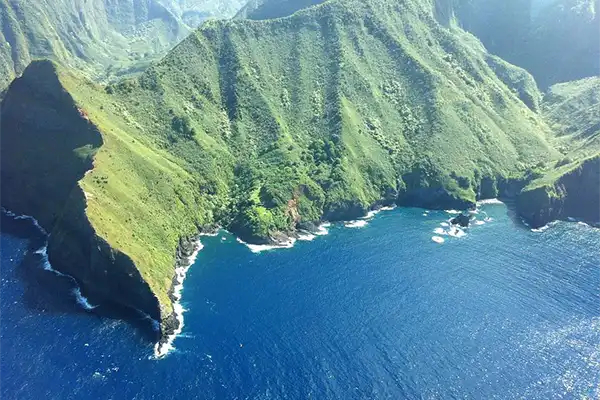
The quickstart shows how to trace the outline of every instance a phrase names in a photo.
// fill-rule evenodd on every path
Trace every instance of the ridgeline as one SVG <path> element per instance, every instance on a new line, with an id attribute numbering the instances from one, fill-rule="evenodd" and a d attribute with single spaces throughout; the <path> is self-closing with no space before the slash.
<path id="1" fill-rule="evenodd" d="M 587 141 L 597 137 L 587 129 L 580 135 L 568 129 L 570 106 L 561 97 L 585 97 L 586 90 L 557 87 L 544 100 L 530 74 L 488 53 L 479 40 L 448 20 L 435 1 L 331 0 L 281 19 L 208 21 L 163 58 L 139 76 L 106 86 L 97 85 L 58 65 L 43 61 L 33 62 L 10 87 L 2 104 L 2 205 L 12 211 L 35 216 L 50 233 L 49 257 L 56 269 L 66 268 L 82 284 L 83 290 L 100 300 L 134 307 L 162 321 L 162 336 L 175 331 L 172 290 L 178 256 L 197 232 L 221 225 L 252 244 L 276 243 L 304 229 L 312 230 L 322 221 L 354 219 L 381 205 L 395 204 L 436 209 L 473 207 L 478 199 L 518 194 L 525 185 L 528 192 L 577 168 L 592 155 L 559 145 L 576 141 L 557 137 L 546 121 L 565 126 L 561 131 Z M 528 200 L 523 216 L 536 214 L 541 206 Z M 574 154 L 567 171 L 554 169 L 568 154 Z M 589 123 L 596 121 L 590 110 Z M 97 285 L 100 276 L 107 284 Z"/>

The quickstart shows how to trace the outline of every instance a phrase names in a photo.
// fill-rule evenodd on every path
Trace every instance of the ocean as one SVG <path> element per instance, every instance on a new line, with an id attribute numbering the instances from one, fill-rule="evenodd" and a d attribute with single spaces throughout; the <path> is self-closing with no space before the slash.
<path id="1" fill-rule="evenodd" d="M 486 399 L 600 399 L 600 230 L 575 222 L 559 222 L 542 231 L 533 232 L 518 222 L 504 204 L 482 204 L 477 223 L 463 232 L 450 232 L 445 223 L 452 213 L 403 208 L 382 212 L 368 220 L 323 227 L 328 234 L 296 242 L 292 248 L 256 253 L 225 231 L 214 237 L 201 237 L 203 248 L 187 275 L 182 293 L 185 325 L 173 344 L 174 349 L 161 359 L 155 358 L 153 345 L 136 324 L 97 315 L 102 306 L 86 304 L 73 282 L 44 268 L 43 253 L 38 251 L 44 240 L 30 221 L 15 221 L 3 216 L 3 226 L 20 225 L 1 234 L 0 309 L 0 399 Z"/>

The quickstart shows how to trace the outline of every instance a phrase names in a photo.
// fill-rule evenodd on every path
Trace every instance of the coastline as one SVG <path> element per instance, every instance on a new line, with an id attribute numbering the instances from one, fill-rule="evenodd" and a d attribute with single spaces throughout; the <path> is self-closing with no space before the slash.
<path id="1" fill-rule="evenodd" d="M 193 237 L 182 238 L 178 247 L 175 266 L 175 272 L 169 294 L 173 308 L 172 312 L 161 320 L 151 319 L 156 331 L 160 333 L 159 339 L 154 345 L 154 358 L 159 359 L 165 357 L 174 349 L 174 341 L 182 333 L 184 326 L 184 313 L 186 312 L 181 303 L 184 284 L 188 271 L 195 262 L 199 253 L 203 248 L 201 236 L 218 236 L 223 229 L 215 225 L 212 228 Z M 327 235 L 333 222 L 324 221 L 319 225 L 312 225 L 307 229 L 302 229 L 275 237 L 271 237 L 271 243 L 266 245 L 255 245 L 248 243 L 236 237 L 237 242 L 245 245 L 254 253 L 260 253 L 264 251 L 293 248 L 298 241 L 313 241 L 319 236 Z M 47 258 L 47 247 L 42 247 L 34 252 L 45 258 L 43 262 L 43 268 L 58 275 L 70 278 L 77 286 L 72 292 L 78 305 L 85 310 L 89 312 L 99 307 L 91 304 L 81 292 L 81 288 L 73 277 L 54 270 L 50 265 Z M 337 221 L 335 223 L 348 228 L 361 228 L 366 226 L 379 212 L 397 209 L 396 205 L 382 207 L 375 205 L 365 215 L 355 220 Z M 441 222 L 442 228 L 435 229 L 436 236 L 431 239 L 442 244 L 445 236 L 460 238 L 466 234 L 460 229 L 453 231 L 444 229 L 448 223 Z M 49 234 L 40 226 L 36 219 L 30 216 L 19 216 L 3 208 L 2 212 L 14 219 L 28 220 L 48 238 Z M 483 205 L 505 204 L 496 198 L 476 201 L 476 209 L 468 211 L 477 214 L 477 208 Z M 452 215 L 461 212 L 457 210 L 439 210 Z M 423 215 L 428 216 L 432 210 L 425 210 Z M 476 226 L 490 221 L 486 218 Z M 142 312 L 144 316 L 150 317 Z M 526 221 L 521 221 L 526 225 Z"/>
<path id="2" fill-rule="evenodd" d="M 83 295 L 81 286 L 77 280 L 72 276 L 61 272 L 53 268 L 49 260 L 48 253 L 48 242 L 49 234 L 39 223 L 34 217 L 27 215 L 18 215 L 11 211 L 3 208 L 0 211 L 5 215 L 16 220 L 25 220 L 30 221 L 35 228 L 43 235 L 44 239 L 43 246 L 32 252 L 37 255 L 40 256 L 42 268 L 46 271 L 53 273 L 58 276 L 66 278 L 73 282 L 74 287 L 71 291 L 77 304 L 86 311 L 91 311 L 100 306 L 96 305 L 92 305 L 89 301 L 88 298 Z"/>
<path id="3" fill-rule="evenodd" d="M 182 294 L 184 288 L 183 284 L 186 278 L 188 271 L 195 262 L 199 253 L 204 247 L 200 239 L 192 239 L 186 238 L 181 240 L 177 253 L 175 274 L 169 296 L 172 302 L 173 312 L 161 322 L 161 337 L 154 347 L 154 355 L 156 359 L 163 358 L 174 349 L 173 343 L 177 337 L 183 331 L 184 323 L 184 312 L 186 311 L 181 304 Z"/>

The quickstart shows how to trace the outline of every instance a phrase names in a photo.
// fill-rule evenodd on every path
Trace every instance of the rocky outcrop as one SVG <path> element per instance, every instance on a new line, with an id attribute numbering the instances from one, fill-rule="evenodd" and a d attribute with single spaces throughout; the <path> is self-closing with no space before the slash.
<path id="1" fill-rule="evenodd" d="M 468 227 L 470 223 L 470 216 L 462 213 L 457 216 L 451 219 L 451 224 L 456 225 L 458 225 L 462 227 Z"/>
<path id="2" fill-rule="evenodd" d="M 584 161 L 552 182 L 540 185 L 527 187 L 517 196 L 517 211 L 527 224 L 534 228 L 539 228 L 554 220 L 563 219 L 570 217 L 584 220 L 595 224 L 600 221 L 600 156 L 595 156 Z"/>

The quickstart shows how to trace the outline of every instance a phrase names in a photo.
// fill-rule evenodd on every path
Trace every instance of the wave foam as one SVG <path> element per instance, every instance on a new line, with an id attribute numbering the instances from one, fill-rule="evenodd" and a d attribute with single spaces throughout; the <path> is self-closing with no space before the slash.
<path id="1" fill-rule="evenodd" d="M 208 232 L 202 233 L 198 236 L 205 237 L 214 237 L 219 236 L 220 232 L 220 228 L 212 232 Z"/>
<path id="2" fill-rule="evenodd" d="M 188 272 L 191 267 L 196 261 L 198 255 L 204 246 L 199 239 L 196 243 L 196 249 L 189 259 L 186 265 L 176 268 L 176 283 L 173 289 L 173 297 L 177 300 L 173 305 L 173 310 L 179 325 L 174 332 L 168 337 L 164 343 L 157 343 L 154 348 L 155 356 L 158 359 L 165 357 L 170 351 L 175 350 L 173 345 L 175 338 L 179 336 L 183 330 L 184 324 L 184 317 L 183 315 L 186 311 L 181 304 L 183 285 Z"/>
<path id="3" fill-rule="evenodd" d="M 396 207 L 396 205 L 391 205 L 393 206 L 388 206 L 382 207 L 378 209 L 369 211 L 366 216 L 362 217 L 360 219 L 367 220 L 371 219 L 381 212 L 390 211 L 394 210 Z"/>
<path id="4" fill-rule="evenodd" d="M 477 202 L 477 205 L 491 205 L 504 204 L 503 202 L 496 198 L 492 199 L 481 200 Z"/>
<path id="5" fill-rule="evenodd" d="M 478 220 L 474 222 L 474 224 L 479 226 L 484 225 L 485 225 L 486 222 L 484 221 Z"/>
<path id="6" fill-rule="evenodd" d="M 540 233 L 542 233 L 548 229 L 549 229 L 550 225 L 546 225 L 536 229 L 531 229 L 531 232 Z"/>
<path id="7" fill-rule="evenodd" d="M 379 210 L 372 210 L 368 212 L 365 216 L 361 217 L 361 219 L 366 220 L 368 220 L 374 218 L 377 214 L 381 212 L 381 209 L 377 209 Z"/>
<path id="8" fill-rule="evenodd" d="M 256 245 L 250 244 L 245 242 L 239 238 L 237 238 L 238 243 L 244 244 L 247 247 L 254 253 L 260 253 L 266 251 L 281 249 L 286 249 L 293 248 L 295 244 L 296 240 L 297 239 L 291 238 L 287 241 L 280 244 L 272 245 Z"/>
<path id="9" fill-rule="evenodd" d="M 302 231 L 304 232 L 299 232 L 297 240 L 304 241 L 312 241 L 318 236 L 309 232 L 306 232 Z"/>
<path id="10" fill-rule="evenodd" d="M 76 287 L 72 291 L 78 304 L 87 311 L 91 311 L 99 306 L 92 306 L 89 302 L 87 298 L 83 295 L 76 279 L 72 276 L 61 272 L 54 269 L 50 264 L 47 252 L 48 244 L 45 245 L 33 253 L 41 256 L 42 260 L 43 269 L 49 272 L 56 274 L 57 276 L 64 277 L 69 279 L 73 282 Z"/>
<path id="11" fill-rule="evenodd" d="M 313 233 L 318 236 L 324 236 L 329 234 L 329 232 L 328 228 L 331 227 L 331 223 L 330 223 L 327 222 L 320 225 L 317 230 L 317 231 Z"/>
<path id="12" fill-rule="evenodd" d="M 448 231 L 448 235 L 456 238 L 460 238 L 465 236 L 467 235 L 466 232 L 459 228 L 454 227 L 454 228 Z"/>
<path id="13" fill-rule="evenodd" d="M 454 210 L 445 210 L 446 213 L 451 214 L 460 214 L 461 212 L 462 211 Z"/>
<path id="14" fill-rule="evenodd" d="M 75 296 L 78 304 L 85 309 L 85 310 L 90 311 L 98 307 L 99 306 L 94 306 L 90 304 L 88 299 L 84 296 L 83 295 L 80 288 L 75 288 L 74 290 L 73 288 L 73 293 Z"/>
<path id="15" fill-rule="evenodd" d="M 364 220 L 356 220 L 354 221 L 350 221 L 345 223 L 344 226 L 348 228 L 361 228 L 366 226 L 367 224 L 368 226 L 368 221 Z"/>

